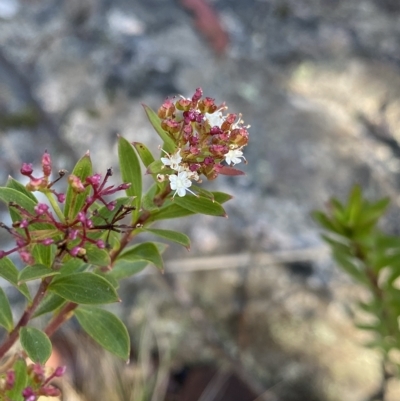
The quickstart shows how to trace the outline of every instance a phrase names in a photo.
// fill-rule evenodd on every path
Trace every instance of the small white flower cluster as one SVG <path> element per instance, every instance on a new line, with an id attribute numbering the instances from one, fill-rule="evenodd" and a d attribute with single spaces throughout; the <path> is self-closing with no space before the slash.
<path id="1" fill-rule="evenodd" d="M 162 163 L 173 170 L 177 171 L 177 174 L 170 174 L 168 178 L 169 178 L 170 184 L 171 189 L 175 191 L 173 198 L 177 194 L 181 197 L 185 196 L 187 191 L 196 196 L 198 196 L 192 191 L 188 189 L 192 184 L 192 179 L 198 182 L 199 178 L 197 172 L 192 172 L 185 166 L 181 164 L 182 160 L 180 153 L 180 148 L 174 155 L 169 155 L 165 152 L 167 156 L 161 158 Z"/>

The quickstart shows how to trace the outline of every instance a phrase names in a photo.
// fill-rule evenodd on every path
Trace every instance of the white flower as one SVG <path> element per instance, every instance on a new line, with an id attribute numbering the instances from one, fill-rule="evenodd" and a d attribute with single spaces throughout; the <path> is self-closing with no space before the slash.
<path id="1" fill-rule="evenodd" d="M 188 189 L 192 184 L 192 183 L 188 177 L 188 173 L 186 171 L 182 171 L 175 175 L 171 175 L 169 176 L 170 186 L 172 190 L 176 190 L 173 196 L 174 198 L 176 194 L 181 197 L 185 196 L 186 192 L 186 191 L 190 192 L 195 195 L 192 191 Z"/>
<path id="2" fill-rule="evenodd" d="M 229 165 L 233 164 L 234 165 L 240 163 L 242 158 L 244 159 L 243 153 L 241 150 L 237 149 L 231 149 L 224 155 L 226 163 Z"/>
<path id="3" fill-rule="evenodd" d="M 164 153 L 166 153 L 167 157 L 164 158 L 163 156 L 161 159 L 162 163 L 166 166 L 170 166 L 170 168 L 174 170 L 178 170 L 179 168 L 179 166 L 182 160 L 182 158 L 180 155 L 180 149 L 178 149 L 178 150 L 175 154 L 171 155 L 170 155 L 166 152 L 164 150 Z"/>
<path id="4" fill-rule="evenodd" d="M 218 110 L 211 114 L 207 113 L 205 113 L 205 119 L 207 120 L 211 127 L 217 126 L 220 127 L 225 120 L 227 118 L 222 115 L 221 111 Z"/>

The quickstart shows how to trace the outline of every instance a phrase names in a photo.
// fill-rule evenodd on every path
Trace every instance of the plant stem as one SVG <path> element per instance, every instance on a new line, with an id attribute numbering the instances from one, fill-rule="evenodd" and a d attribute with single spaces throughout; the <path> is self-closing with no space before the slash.
<path id="1" fill-rule="evenodd" d="M 63 213 L 60 208 L 58 203 L 56 201 L 53 194 L 50 192 L 46 192 L 46 196 L 50 203 L 54 211 L 62 223 L 65 219 Z"/>
<path id="2" fill-rule="evenodd" d="M 73 315 L 72 311 L 78 307 L 78 304 L 72 302 L 68 302 L 60 311 L 57 315 L 54 316 L 48 324 L 45 330 L 44 330 L 46 334 L 50 337 L 63 323 L 70 319 Z"/>
<path id="3" fill-rule="evenodd" d="M 19 338 L 19 332 L 20 328 L 26 326 L 45 295 L 48 287 L 51 281 L 52 277 L 46 277 L 42 282 L 35 296 L 31 305 L 28 305 L 20 319 L 17 324 L 14 328 L 9 334 L 5 341 L 0 347 L 0 360 Z"/>

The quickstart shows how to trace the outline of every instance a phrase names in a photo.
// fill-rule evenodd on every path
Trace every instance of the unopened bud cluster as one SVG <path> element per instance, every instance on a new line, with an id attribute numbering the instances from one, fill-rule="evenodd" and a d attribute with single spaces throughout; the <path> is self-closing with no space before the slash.
<path id="1" fill-rule="evenodd" d="M 34 401 L 38 400 L 40 396 L 51 397 L 59 397 L 61 394 L 59 389 L 50 384 L 51 380 L 63 376 L 66 370 L 66 366 L 61 366 L 55 369 L 50 369 L 38 364 L 32 364 L 27 367 L 27 387 L 24 388 L 21 393 L 24 401 Z M 11 369 L 4 374 L 0 376 L 0 400 L 11 400 L 8 396 L 8 392 L 13 390 L 16 382 L 15 370 Z"/>
<path id="2" fill-rule="evenodd" d="M 160 160 L 168 168 L 175 171 L 169 175 L 171 188 L 180 196 L 184 196 L 192 180 L 199 182 L 201 174 L 208 179 L 214 179 L 219 175 L 228 171 L 227 166 L 236 165 L 244 158 L 242 150 L 248 143 L 248 126 L 244 126 L 240 116 L 231 113 L 225 114 L 227 109 L 226 105 L 216 106 L 214 99 L 208 97 L 202 98 L 203 92 L 199 87 L 191 98 L 167 99 L 158 111 L 158 115 L 161 119 L 161 125 L 175 143 L 177 149 L 175 153 L 167 155 Z"/>
<path id="3" fill-rule="evenodd" d="M 107 201 L 104 197 L 129 188 L 130 184 L 121 184 L 117 186 L 108 186 L 107 182 L 112 174 L 112 170 L 108 169 L 104 180 L 100 174 L 95 174 L 86 178 L 84 183 L 75 175 L 68 176 L 68 182 L 75 196 L 86 191 L 87 195 L 80 210 L 73 219 L 64 218 L 60 219 L 47 203 L 37 203 L 34 209 L 30 211 L 16 203 L 10 202 L 9 207 L 15 210 L 21 218 L 9 227 L 0 222 L 0 227 L 4 228 L 14 237 L 15 245 L 12 249 L 5 251 L 0 250 L 0 259 L 17 251 L 25 264 L 34 264 L 35 262 L 32 252 L 33 245 L 40 244 L 47 246 L 56 245 L 60 256 L 67 254 L 73 257 L 78 257 L 85 260 L 86 251 L 85 247 L 89 244 L 93 244 L 101 249 L 106 247 L 104 241 L 93 234 L 100 230 L 115 230 L 119 227 L 115 223 L 123 218 L 133 210 L 128 207 L 120 207 L 114 215 L 112 222 L 106 221 L 99 226 L 94 223 L 93 219 L 98 216 L 98 210 L 94 208 L 93 204 L 103 204 L 110 212 L 116 208 L 116 201 Z M 30 177 L 30 181 L 25 187 L 31 191 L 40 191 L 56 197 L 59 204 L 64 203 L 66 196 L 62 193 L 57 193 L 51 188 L 54 183 L 49 180 L 51 169 L 50 155 L 45 151 L 42 161 L 44 176 L 38 179 L 32 176 L 33 171 L 31 165 L 24 163 L 21 169 L 22 174 Z M 38 224 L 45 224 L 45 229 L 40 230 Z"/>

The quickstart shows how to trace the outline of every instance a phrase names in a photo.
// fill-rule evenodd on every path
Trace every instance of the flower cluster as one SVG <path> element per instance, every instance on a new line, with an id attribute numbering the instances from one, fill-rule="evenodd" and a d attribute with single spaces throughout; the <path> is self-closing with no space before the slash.
<path id="1" fill-rule="evenodd" d="M 25 401 L 36 401 L 40 396 L 53 397 L 57 397 L 61 395 L 61 393 L 59 389 L 50 384 L 51 380 L 63 376 L 66 370 L 64 365 L 53 370 L 45 367 L 39 364 L 32 364 L 27 367 L 27 375 L 28 373 L 27 381 L 29 385 L 22 390 L 22 396 Z M 4 377 L 0 377 L 0 399 L 9 400 L 7 393 L 8 392 L 13 390 L 16 383 L 16 377 L 14 369 L 10 369 L 5 373 Z"/>
<path id="2" fill-rule="evenodd" d="M 244 126 L 240 115 L 229 113 L 225 115 L 227 109 L 225 105 L 217 106 L 213 98 L 203 97 L 202 89 L 198 88 L 190 99 L 181 97 L 176 100 L 167 99 L 158 111 L 162 127 L 175 142 L 177 150 L 172 154 L 167 154 L 161 160 L 165 167 L 173 171 L 168 175 L 171 189 L 180 196 L 184 196 L 193 181 L 200 182 L 200 176 L 204 175 L 207 179 L 214 179 L 220 174 L 237 175 L 239 171 L 228 166 L 233 166 L 244 160 L 242 148 L 248 144 L 248 126 Z M 160 180 L 164 180 L 164 176 L 160 175 Z"/>
<path id="3" fill-rule="evenodd" d="M 54 209 L 45 203 L 37 203 L 33 210 L 29 210 L 14 202 L 9 202 L 9 207 L 17 212 L 20 218 L 9 227 L 0 222 L 0 226 L 8 231 L 15 238 L 15 246 L 7 251 L 0 250 L 0 259 L 17 251 L 25 264 L 34 264 L 35 260 L 32 251 L 34 245 L 39 244 L 47 246 L 56 245 L 59 257 L 66 254 L 86 260 L 87 246 L 92 244 L 101 249 L 106 247 L 105 242 L 99 237 L 99 233 L 112 230 L 121 231 L 125 226 L 116 224 L 134 209 L 121 205 L 112 215 L 110 220 L 99 213 L 98 207 L 103 205 L 107 211 L 113 211 L 116 207 L 116 201 L 106 201 L 105 197 L 130 187 L 130 184 L 121 184 L 117 186 L 107 186 L 107 181 L 112 175 L 112 169 L 108 169 L 106 175 L 103 180 L 100 174 L 95 174 L 86 178 L 84 183 L 75 175 L 68 176 L 68 182 L 74 198 L 85 192 L 85 198 L 78 213 L 71 219 L 64 217 L 58 204 L 50 202 Z M 59 203 L 63 203 L 66 198 L 65 194 L 56 194 L 50 187 L 54 183 L 49 183 L 49 178 L 51 171 L 51 166 L 45 173 L 44 177 L 37 179 L 32 177 L 32 169 L 30 165 L 24 164 L 20 172 L 32 178 L 26 186 L 27 189 L 33 191 L 38 190 L 44 192 L 51 197 L 55 195 Z M 43 160 L 50 160 L 50 157 L 46 151 Z M 74 204 L 74 199 L 70 202 Z"/>

